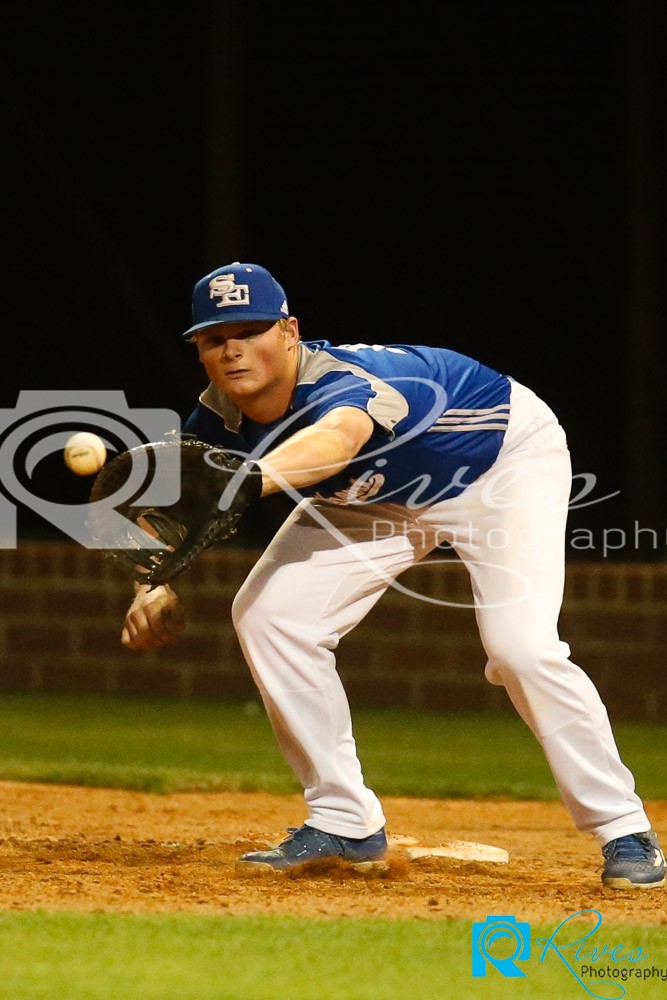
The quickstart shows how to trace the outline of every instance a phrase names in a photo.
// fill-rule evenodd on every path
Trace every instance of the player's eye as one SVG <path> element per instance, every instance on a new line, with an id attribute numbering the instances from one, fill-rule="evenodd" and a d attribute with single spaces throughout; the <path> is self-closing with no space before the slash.
<path id="1" fill-rule="evenodd" d="M 260 336 L 269 330 L 274 324 L 271 322 L 267 322 L 260 325 L 255 325 L 230 331 L 200 334 L 197 340 L 200 352 L 204 352 L 221 347 L 224 347 L 228 341 L 249 340 Z"/>
<path id="2" fill-rule="evenodd" d="M 204 336 L 200 335 L 197 339 L 197 343 L 200 353 L 204 353 L 222 345 L 225 343 L 225 336 L 211 335 Z"/>
<path id="3" fill-rule="evenodd" d="M 240 331 L 236 336 L 240 339 L 250 339 L 261 335 L 269 330 L 275 324 L 268 322 L 259 326 L 249 327 Z"/>

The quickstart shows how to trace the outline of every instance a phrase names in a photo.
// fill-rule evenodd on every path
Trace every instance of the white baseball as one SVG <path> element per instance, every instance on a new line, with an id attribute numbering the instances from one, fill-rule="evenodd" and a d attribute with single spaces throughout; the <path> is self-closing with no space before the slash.
<path id="1" fill-rule="evenodd" d="M 76 474 L 82 476 L 91 475 L 100 471 L 106 460 L 107 455 L 106 446 L 100 437 L 90 432 L 80 432 L 73 435 L 67 440 L 64 451 L 64 460 L 69 469 Z"/>

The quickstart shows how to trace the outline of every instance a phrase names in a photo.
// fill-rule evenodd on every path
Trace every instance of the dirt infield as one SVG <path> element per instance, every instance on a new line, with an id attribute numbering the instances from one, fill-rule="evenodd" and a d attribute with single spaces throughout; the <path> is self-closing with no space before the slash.
<path id="1" fill-rule="evenodd" d="M 454 839 L 479 842 L 508 850 L 510 863 L 468 862 L 448 858 L 408 860 L 402 848 L 393 847 L 388 872 L 364 876 L 341 865 L 305 875 L 244 875 L 235 871 L 234 860 L 242 851 L 279 842 L 287 826 L 300 824 L 306 816 L 301 796 L 281 797 L 258 793 L 235 793 L 155 795 L 102 789 L 0 782 L 0 909 L 38 908 L 143 913 L 187 911 L 209 914 L 286 914 L 312 917 L 483 918 L 490 914 L 514 914 L 525 920 L 551 922 L 585 909 L 598 909 L 606 922 L 667 923 L 667 889 L 648 891 L 605 891 L 599 880 L 600 854 L 593 840 L 575 831 L 561 803 L 505 802 L 384 798 L 388 834 L 393 837 L 411 837 L 428 846 Z M 667 831 L 667 802 L 647 803 L 655 826 L 664 836 Z"/>

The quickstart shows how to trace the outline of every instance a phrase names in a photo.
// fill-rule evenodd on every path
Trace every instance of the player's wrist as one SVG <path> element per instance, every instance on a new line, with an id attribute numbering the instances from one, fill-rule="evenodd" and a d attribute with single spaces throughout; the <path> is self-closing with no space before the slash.
<path id="1" fill-rule="evenodd" d="M 244 473 L 243 484 L 244 497 L 248 503 L 252 503 L 259 499 L 262 495 L 263 489 L 263 473 L 260 464 L 252 460 L 245 460 L 239 467 L 239 472 Z"/>

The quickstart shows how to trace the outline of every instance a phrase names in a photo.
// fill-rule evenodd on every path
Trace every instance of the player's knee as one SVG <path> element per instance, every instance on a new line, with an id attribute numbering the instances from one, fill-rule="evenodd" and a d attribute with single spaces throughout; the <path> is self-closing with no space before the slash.
<path id="1" fill-rule="evenodd" d="M 533 673 L 545 659 L 545 648 L 542 643 L 513 639 L 508 641 L 498 642 L 487 648 L 488 660 L 485 671 L 487 679 L 493 683 L 504 683 L 503 678 L 509 675 L 520 676 Z"/>
<path id="2" fill-rule="evenodd" d="M 504 685 L 510 676 L 520 679 L 529 676 L 534 683 L 537 674 L 544 678 L 572 669 L 573 665 L 570 660 L 570 649 L 566 642 L 552 637 L 527 636 L 501 640 L 487 645 L 488 660 L 485 672 L 487 679 L 492 683 Z"/>
<path id="3" fill-rule="evenodd" d="M 269 594 L 256 590 L 251 587 L 242 587 L 238 592 L 232 604 L 231 611 L 231 617 L 233 625 L 238 635 L 258 634 L 263 633 L 278 627 L 283 617 L 281 609 L 276 607 Z"/>

